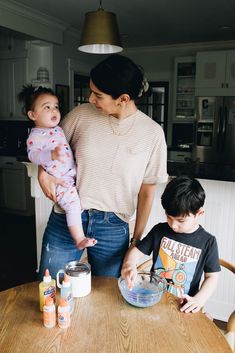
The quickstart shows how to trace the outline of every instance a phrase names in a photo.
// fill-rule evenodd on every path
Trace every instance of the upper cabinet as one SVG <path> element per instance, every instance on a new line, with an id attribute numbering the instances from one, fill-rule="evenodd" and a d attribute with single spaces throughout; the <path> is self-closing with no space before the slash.
<path id="1" fill-rule="evenodd" d="M 27 58 L 10 58 L 8 59 L 0 59 L 0 90 L 1 94 L 0 97 L 0 119 L 9 120 L 25 120 L 26 118 L 22 112 L 22 104 L 19 103 L 17 96 L 20 91 L 22 87 L 26 82 L 26 78 Z"/>
<path id="2" fill-rule="evenodd" d="M 53 64 L 52 57 L 53 47 L 51 44 L 40 41 L 27 41 L 29 42 L 22 41 L 21 47 L 18 42 L 3 40 L 0 38 L 0 88 L 1 95 L 0 96 L 0 120 L 27 120 L 27 117 L 22 112 L 22 103 L 18 103 L 18 95 L 21 90 L 23 85 L 32 83 L 35 86 L 40 86 L 52 87 L 53 83 L 52 64 Z"/>
<path id="3" fill-rule="evenodd" d="M 197 65 L 196 82 L 196 88 L 195 92 L 196 96 L 234 96 L 235 82 L 235 51 L 218 51 L 214 52 L 201 52 L 197 53 L 196 61 Z"/>
<path id="4" fill-rule="evenodd" d="M 27 42 L 28 56 L 28 77 L 30 82 L 35 86 L 40 86 L 53 87 L 53 45 L 39 40 L 35 40 Z"/>

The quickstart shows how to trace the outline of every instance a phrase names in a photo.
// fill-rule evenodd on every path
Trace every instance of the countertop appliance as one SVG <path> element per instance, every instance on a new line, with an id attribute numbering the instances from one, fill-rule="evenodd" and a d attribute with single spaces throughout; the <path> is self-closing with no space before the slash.
<path id="1" fill-rule="evenodd" d="M 230 168 L 234 171 L 235 163 L 235 97 L 197 97 L 196 114 L 196 133 L 195 142 L 196 140 L 195 149 L 195 159 L 198 159 L 200 163 L 209 163 L 223 170 Z"/>

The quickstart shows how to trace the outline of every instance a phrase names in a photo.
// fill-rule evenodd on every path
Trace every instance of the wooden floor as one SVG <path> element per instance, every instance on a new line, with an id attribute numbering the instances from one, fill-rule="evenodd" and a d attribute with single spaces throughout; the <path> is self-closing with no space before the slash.
<path id="1" fill-rule="evenodd" d="M 0 212 L 0 242 L 1 246 L 0 265 L 0 291 L 4 290 L 23 283 L 31 282 L 37 279 L 37 275 L 36 270 L 37 266 L 36 249 L 36 239 L 35 220 L 34 216 L 29 216 L 31 217 L 6 214 Z"/>

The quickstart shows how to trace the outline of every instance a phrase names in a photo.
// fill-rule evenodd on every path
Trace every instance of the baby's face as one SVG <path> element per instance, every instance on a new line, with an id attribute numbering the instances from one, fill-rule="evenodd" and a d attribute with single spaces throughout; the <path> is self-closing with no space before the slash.
<path id="1" fill-rule="evenodd" d="M 199 225 L 198 224 L 198 214 L 194 215 L 190 213 L 189 215 L 179 216 L 175 216 L 175 217 L 168 215 L 167 216 L 167 221 L 169 226 L 177 233 L 191 233 L 198 229 Z"/>
<path id="2" fill-rule="evenodd" d="M 29 118 L 33 121 L 36 127 L 43 128 L 51 128 L 56 126 L 59 124 L 61 115 L 60 116 L 59 105 L 58 100 L 56 96 L 49 94 L 46 93 L 41 95 L 35 100 L 34 107 L 28 114 Z"/>

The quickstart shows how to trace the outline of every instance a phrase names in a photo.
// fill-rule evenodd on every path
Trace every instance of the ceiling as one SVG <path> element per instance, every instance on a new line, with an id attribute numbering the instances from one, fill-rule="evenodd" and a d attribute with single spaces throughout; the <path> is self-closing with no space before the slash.
<path id="1" fill-rule="evenodd" d="M 117 16 L 123 46 L 127 48 L 164 45 L 214 41 L 235 40 L 235 0 L 130 0 L 103 0 L 102 3 L 104 10 L 114 12 Z M 16 3 L 25 5 L 55 18 L 65 23 L 67 29 L 78 31 L 78 36 L 81 31 L 85 13 L 89 11 L 94 11 L 98 9 L 100 0 L 15 0 Z"/>

